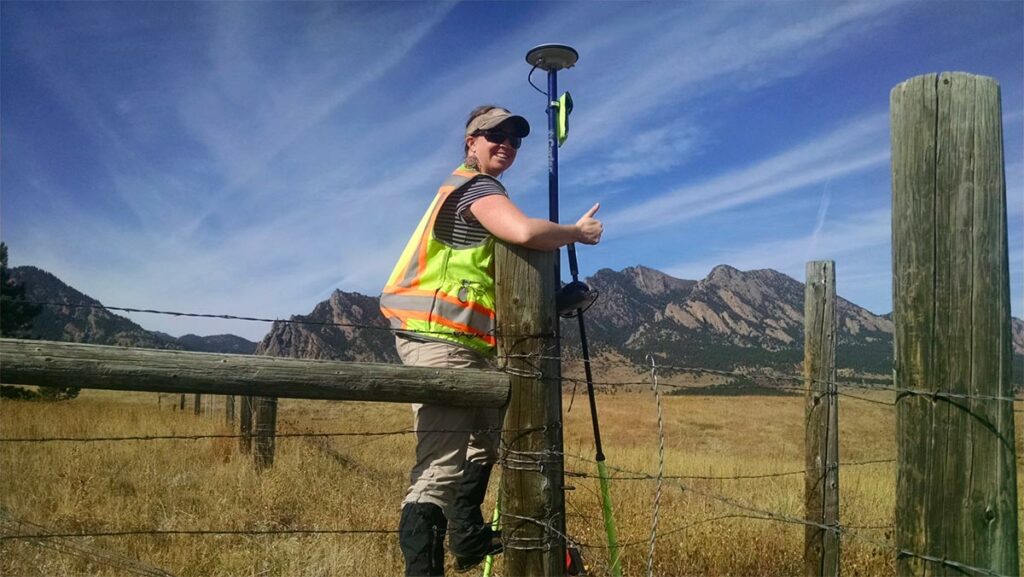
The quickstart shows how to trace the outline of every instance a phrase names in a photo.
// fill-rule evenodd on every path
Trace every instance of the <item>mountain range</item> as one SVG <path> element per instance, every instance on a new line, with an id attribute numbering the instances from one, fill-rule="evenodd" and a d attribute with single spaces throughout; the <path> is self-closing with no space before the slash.
<path id="1" fill-rule="evenodd" d="M 585 281 L 601 295 L 585 316 L 592 358 L 614 357 L 645 366 L 648 354 L 669 364 L 726 370 L 761 367 L 796 372 L 803 359 L 804 284 L 772 269 L 743 271 L 721 264 L 700 280 L 683 280 L 641 265 L 618 271 L 603 269 Z M 70 287 L 51 274 L 29 265 L 11 269 L 11 278 L 26 285 L 26 299 L 49 303 L 33 321 L 31 337 L 43 339 L 225 353 L 250 353 L 292 357 L 371 362 L 399 362 L 387 323 L 378 310 L 378 298 L 338 289 L 307 314 L 275 322 L 259 344 L 233 335 L 175 337 L 144 329 L 128 319 L 104 309 L 98 301 Z M 884 375 L 891 373 L 893 324 L 890 315 L 878 315 L 838 297 L 837 368 L 850 373 Z M 1024 356 L 1024 321 L 1014 318 L 1012 322 L 1015 380 L 1020 382 Z M 568 357 L 579 357 L 577 320 L 562 320 L 563 354 Z"/>
<path id="2" fill-rule="evenodd" d="M 48 303 L 40 307 L 39 315 L 33 318 L 29 336 L 38 339 L 148 348 L 224 353 L 251 354 L 255 352 L 257 343 L 230 334 L 209 336 L 185 335 L 179 338 L 159 332 L 146 330 L 127 318 L 105 309 L 100 302 L 71 287 L 52 274 L 32 266 L 23 266 L 10 269 L 11 279 L 25 286 L 25 299 L 39 303 Z"/>

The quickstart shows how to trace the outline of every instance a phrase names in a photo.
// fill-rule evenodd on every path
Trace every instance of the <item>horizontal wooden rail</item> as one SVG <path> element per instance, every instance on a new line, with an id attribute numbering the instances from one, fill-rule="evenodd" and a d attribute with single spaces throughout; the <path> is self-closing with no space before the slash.
<path id="1" fill-rule="evenodd" d="M 268 397 L 422 403 L 470 407 L 502 407 L 507 401 L 510 389 L 509 375 L 496 370 L 450 369 L 245 355 L 219 354 L 120 347 L 34 340 L 0 339 L 0 382 L 7 384 L 179 393 L 263 396 Z"/>

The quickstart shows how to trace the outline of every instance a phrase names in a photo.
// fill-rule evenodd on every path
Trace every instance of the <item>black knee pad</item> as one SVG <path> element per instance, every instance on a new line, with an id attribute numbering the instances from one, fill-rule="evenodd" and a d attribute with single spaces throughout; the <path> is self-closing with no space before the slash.
<path id="1" fill-rule="evenodd" d="M 444 572 L 444 539 L 447 527 L 447 520 L 441 508 L 431 503 L 410 503 L 403 506 L 399 527 L 399 542 L 406 564 L 406 577 L 418 576 L 442 576 Z"/>

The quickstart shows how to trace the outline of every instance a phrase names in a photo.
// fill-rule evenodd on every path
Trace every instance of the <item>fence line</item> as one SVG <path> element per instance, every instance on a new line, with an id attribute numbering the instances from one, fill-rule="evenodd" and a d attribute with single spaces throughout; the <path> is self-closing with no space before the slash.
<path id="1" fill-rule="evenodd" d="M 875 546 L 896 552 L 899 556 L 909 556 L 942 564 L 948 567 L 984 575 L 999 576 L 989 569 L 968 566 L 948 559 L 938 559 L 913 552 L 899 549 L 892 545 L 862 536 L 852 531 L 887 529 L 891 526 L 820 525 L 802 518 L 771 511 L 766 511 L 723 495 L 702 490 L 683 484 L 679 480 L 734 480 L 757 479 L 805 474 L 805 469 L 755 475 L 712 476 L 708 475 L 664 475 L 663 478 L 674 483 L 682 490 L 745 511 L 747 514 L 730 514 L 689 522 L 662 532 L 663 537 L 703 524 L 734 518 L 773 521 L 817 527 L 861 540 Z M 398 530 L 346 528 L 342 529 L 282 529 L 248 530 L 213 529 L 173 530 L 138 530 L 79 532 L 63 532 L 41 531 L 26 533 L 0 535 L 0 541 L 27 540 L 52 540 L 93 537 L 168 536 L 213 536 L 358 535 L 395 534 Z M 239 438 L 241 435 L 158 435 L 131 437 L 66 437 L 0 438 L 0 442 L 15 443 L 50 442 L 107 442 L 161 440 L 191 440 L 225 438 Z M 501 466 L 511 469 L 532 469 L 521 465 L 542 465 L 546 459 L 564 456 L 593 464 L 597 462 L 581 456 L 552 451 L 506 451 Z M 415 434 L 426 430 L 404 430 L 319 433 L 280 433 L 278 437 L 373 437 Z M 615 466 L 608 466 L 623 475 L 612 476 L 612 480 L 658 481 L 656 476 Z M 896 459 L 875 459 L 863 461 L 839 463 L 843 467 L 893 463 Z M 608 548 L 604 545 L 587 543 L 562 535 L 568 542 L 592 549 Z M 598 479 L 597 475 L 568 470 L 564 474 L 572 477 Z M 550 523 L 547 521 L 502 515 L 510 520 L 533 523 Z M 650 544 L 648 539 L 620 542 L 620 547 Z M 437 432 L 493 432 L 493 429 L 474 431 L 451 429 Z M 541 543 L 512 546 L 542 548 L 550 545 Z M 545 429 L 542 427 L 516 429 L 525 432 Z M 585 515 L 574 515 L 586 519 Z"/>
<path id="2" fill-rule="evenodd" d="M 1014 403 L 1024 400 L 1020 398 L 986 395 L 975 395 L 882 385 L 851 381 L 829 381 L 807 378 L 797 375 L 774 375 L 666 364 L 659 364 L 657 368 L 669 371 L 704 374 L 737 378 L 758 378 L 770 381 L 790 381 L 798 383 L 820 383 L 865 390 L 886 391 L 937 398 L 972 400 L 988 400 Z M 175 316 L 266 322 L 278 322 L 288 324 L 307 324 L 321 326 L 332 326 L 393 332 L 430 334 L 437 331 L 421 331 L 352 323 L 343 323 L 289 319 L 276 319 L 218 314 L 194 313 L 110 306 L 100 304 L 78 303 L 60 303 L 48 301 L 24 301 L 31 304 L 58 307 L 67 307 L 156 314 Z M 555 355 L 529 355 L 500 355 L 495 358 L 501 360 L 530 358 L 540 361 L 551 360 L 582 362 L 578 359 Z M 591 360 L 591 365 L 600 363 L 612 366 L 631 366 L 645 372 L 649 369 L 635 362 L 611 360 L 595 362 Z M 610 387 L 650 385 L 648 381 L 605 382 L 595 381 L 593 385 Z M 554 336 L 547 333 L 515 335 L 495 334 L 509 338 L 549 338 Z M 524 376 L 521 370 L 500 366 L 496 369 L 517 376 Z M 878 404 L 894 404 L 840 393 L 851 398 Z M 557 378 L 562 381 L 581 383 L 586 381 L 578 378 L 561 376 Z M 684 385 L 661 383 L 660 386 L 681 389 L 695 388 Z M 773 385 L 773 389 L 788 390 L 783 386 Z M 525 376 L 537 378 L 539 374 L 533 373 Z M 386 365 L 390 363 L 363 363 Z M 1019 408 L 1014 412 L 1024 412 Z M 789 390 L 799 390 L 795 387 Z"/>
<path id="3" fill-rule="evenodd" d="M 419 334 L 431 334 L 437 331 L 422 331 L 353 323 L 345 323 L 292 319 L 277 319 L 219 314 L 196 313 L 110 306 L 100 304 L 78 303 L 61 303 L 49 301 L 24 301 L 30 304 L 57 307 L 65 307 L 168 315 L 173 316 L 221 319 L 292 324 L 306 324 L 318 326 L 332 326 L 370 330 Z M 787 380 L 800 383 L 809 382 L 830 384 L 826 381 L 806 378 L 798 375 L 772 375 L 668 364 L 659 364 L 657 368 L 669 371 L 697 373 L 731 377 L 760 378 L 771 380 Z M 960 394 L 868 384 L 852 381 L 836 381 L 832 384 L 840 386 L 862 388 L 870 390 L 884 390 L 944 398 L 968 398 L 978 400 L 992 400 L 1012 402 L 1023 400 L 1010 397 Z M 565 360 L 581 362 L 579 359 L 554 355 L 498 355 L 497 359 L 530 358 L 538 360 Z M 637 363 L 626 361 L 591 360 L 591 365 L 604 364 L 615 366 L 634 366 L 645 371 L 649 369 Z M 496 333 L 507 338 L 545 338 L 554 336 L 548 333 L 536 333 L 519 335 Z M 618 383 L 596 382 L 593 384 L 611 386 L 648 385 L 647 381 Z M 562 380 L 573 380 L 563 376 Z M 892 382 L 890 377 L 885 381 Z"/>
<path id="4" fill-rule="evenodd" d="M 718 476 L 668 475 L 661 477 L 673 481 L 680 489 L 746 512 L 742 514 L 723 515 L 686 523 L 661 534 L 665 536 L 702 524 L 734 518 L 771 521 L 810 526 L 836 533 L 842 537 L 850 537 L 896 553 L 899 558 L 911 557 L 978 574 L 999 576 L 995 571 L 901 549 L 891 544 L 860 535 L 855 531 L 889 529 L 892 525 L 825 525 L 787 514 L 764 510 L 724 495 L 697 489 L 683 484 L 679 480 L 729 480 L 760 479 L 805 474 L 805 470 L 749 475 Z M 56 533 L 51 531 L 0 535 L 0 541 L 25 540 L 55 540 L 80 537 L 113 537 L 173 535 L 183 536 L 280 535 L 353 535 L 396 534 L 396 529 L 347 529 L 187 530 L 133 530 L 86 533 Z M 0 438 L 0 443 L 85 442 L 101 442 L 238 438 L 243 435 L 156 435 L 129 437 L 68 437 Z M 1016 398 L 997 396 L 976 396 L 870 384 L 829 380 L 824 382 L 836 387 L 917 395 L 933 398 L 965 399 L 1016 402 Z M 551 450 L 524 452 L 505 449 L 501 465 L 510 470 L 541 470 L 546 460 L 567 454 Z M 741 378 L 807 383 L 808 379 L 800 376 L 770 375 L 658 364 L 657 369 Z M 276 436 L 281 438 L 377 437 L 414 434 L 421 431 L 407 430 L 321 433 L 281 433 Z M 502 518 L 523 523 L 539 524 L 549 531 L 549 535 L 590 548 L 605 548 L 600 545 L 587 544 L 573 539 L 555 529 L 556 519 L 538 519 L 505 514 Z M 651 475 L 611 466 L 609 468 L 629 476 L 613 476 L 614 480 L 659 480 Z M 536 543 L 527 543 L 529 537 L 522 543 L 513 543 L 511 548 L 549 550 L 554 542 L 535 539 Z M 564 360 L 562 356 L 528 355 L 505 355 L 504 359 Z M 834 389 L 826 393 L 891 406 L 895 403 L 855 396 Z M 867 461 L 839 463 L 842 467 L 888 463 L 894 463 L 896 459 L 876 459 Z M 201 316 L 229 318 L 223 315 L 201 315 L 136 309 L 129 312 L 154 312 L 184 316 Z M 605 386 L 649 385 L 649 381 L 594 383 Z M 797 386 L 775 385 L 774 389 L 804 393 L 805 388 Z M 596 475 L 573 471 L 565 471 L 566 476 L 597 479 Z M 546 430 L 547 426 L 506 430 L 505 432 L 534 432 Z M 637 540 L 620 543 L 621 547 L 648 543 L 653 546 L 653 541 Z M 542 373 L 519 370 L 516 374 L 505 368 L 511 374 L 545 377 Z M 361 328 L 378 329 L 382 327 L 361 326 L 349 324 L 312 322 L 311 324 L 331 324 Z M 431 432 L 494 432 L 494 429 L 471 431 L 451 429 Z M 689 389 L 694 387 L 661 383 L 662 388 Z M 584 382 L 570 377 L 547 377 L 564 382 Z M 611 365 L 641 367 L 634 363 L 615 361 Z M 575 455 L 567 456 L 592 463 L 597 462 Z M 240 320 L 270 320 L 236 317 Z M 95 307 L 123 310 L 116 307 Z M 585 515 L 579 514 L 579 518 L 588 519 Z M 159 573 L 138 573 L 147 575 Z"/>

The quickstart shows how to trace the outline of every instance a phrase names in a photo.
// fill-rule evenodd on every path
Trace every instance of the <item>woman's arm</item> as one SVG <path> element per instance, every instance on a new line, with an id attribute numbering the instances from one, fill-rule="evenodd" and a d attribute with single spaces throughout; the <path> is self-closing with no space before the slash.
<path id="1" fill-rule="evenodd" d="M 597 244 L 600 240 L 603 230 L 601 222 L 593 218 L 601 205 L 596 204 L 573 225 L 563 225 L 540 219 L 528 217 L 509 199 L 502 195 L 489 195 L 473 202 L 468 209 L 487 231 L 501 240 L 536 250 L 549 251 L 572 243 Z"/>

